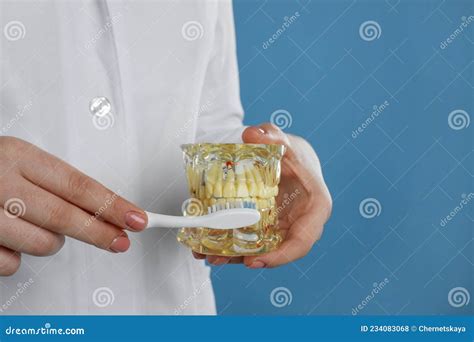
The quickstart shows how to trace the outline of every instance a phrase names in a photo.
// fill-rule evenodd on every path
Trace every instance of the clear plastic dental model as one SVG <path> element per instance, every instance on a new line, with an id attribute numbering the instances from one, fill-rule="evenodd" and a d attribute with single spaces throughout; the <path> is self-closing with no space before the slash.
<path id="1" fill-rule="evenodd" d="M 185 227 L 178 233 L 178 240 L 198 253 L 206 254 L 232 256 L 255 255 L 268 252 L 276 248 L 280 243 L 282 238 L 278 228 L 278 220 L 275 199 L 278 194 L 278 186 L 280 179 L 280 162 L 285 150 L 284 145 L 244 144 L 188 144 L 182 146 L 188 184 L 194 209 L 184 214 L 189 216 L 202 215 L 214 212 L 218 209 L 241 208 L 256 208 L 260 215 L 260 220 L 254 224 L 234 229 L 217 229 L 204 226 L 196 228 Z"/>

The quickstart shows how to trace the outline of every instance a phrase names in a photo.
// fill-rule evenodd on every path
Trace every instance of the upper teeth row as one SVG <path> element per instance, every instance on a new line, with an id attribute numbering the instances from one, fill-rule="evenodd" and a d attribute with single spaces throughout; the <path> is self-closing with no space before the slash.
<path id="1" fill-rule="evenodd" d="M 235 165 L 235 172 L 233 168 L 224 166 L 220 163 L 213 163 L 207 171 L 200 175 L 199 172 L 195 172 L 192 167 L 188 167 L 187 172 L 188 180 L 192 190 L 196 196 L 201 198 L 222 197 L 226 198 L 231 197 L 253 197 L 268 198 L 277 196 L 278 192 L 278 186 L 273 184 L 268 178 L 271 176 L 266 168 L 254 167 L 253 163 L 244 163 L 242 162 Z"/>

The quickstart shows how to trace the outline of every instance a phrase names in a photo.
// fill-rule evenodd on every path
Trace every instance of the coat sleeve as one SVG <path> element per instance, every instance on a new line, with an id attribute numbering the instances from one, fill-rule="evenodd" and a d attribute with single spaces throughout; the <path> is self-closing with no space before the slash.
<path id="1" fill-rule="evenodd" d="M 218 2 L 218 12 L 214 35 L 214 46 L 206 70 L 205 78 L 201 95 L 196 131 L 196 142 L 230 142 L 237 143 L 241 142 L 241 134 L 244 128 L 243 123 L 243 111 L 240 99 L 239 76 L 236 52 L 236 43 L 233 13 L 231 1 L 223 0 Z"/>

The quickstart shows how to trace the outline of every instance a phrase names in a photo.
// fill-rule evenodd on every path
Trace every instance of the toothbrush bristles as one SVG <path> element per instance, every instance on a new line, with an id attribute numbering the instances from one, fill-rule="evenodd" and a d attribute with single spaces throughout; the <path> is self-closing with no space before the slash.
<path id="1" fill-rule="evenodd" d="M 217 211 L 231 209 L 237 208 L 241 208 L 256 209 L 256 202 L 251 200 L 246 200 L 239 199 L 235 200 L 230 200 L 224 203 L 213 204 L 213 205 L 208 207 L 208 214 L 213 213 Z"/>

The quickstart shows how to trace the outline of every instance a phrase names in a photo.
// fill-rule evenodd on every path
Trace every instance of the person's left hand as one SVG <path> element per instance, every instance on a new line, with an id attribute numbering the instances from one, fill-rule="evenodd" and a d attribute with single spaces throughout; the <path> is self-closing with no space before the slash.
<path id="1" fill-rule="evenodd" d="M 282 160 L 281 181 L 279 187 L 279 194 L 277 198 L 277 206 L 281 210 L 279 214 L 279 226 L 282 231 L 284 239 L 279 248 L 269 253 L 256 256 L 235 257 L 207 256 L 193 252 L 194 257 L 198 259 L 207 259 L 209 263 L 216 265 L 231 263 L 243 263 L 250 268 L 276 267 L 296 260 L 306 255 L 311 249 L 315 242 L 319 240 L 322 234 L 324 225 L 330 216 L 332 205 L 331 197 L 323 178 L 319 159 L 310 144 L 300 137 L 286 134 L 274 125 L 267 123 L 260 126 L 249 127 L 242 133 L 242 139 L 246 143 L 281 144 L 287 145 L 287 150 Z M 285 201 L 285 193 L 288 197 Z"/>

